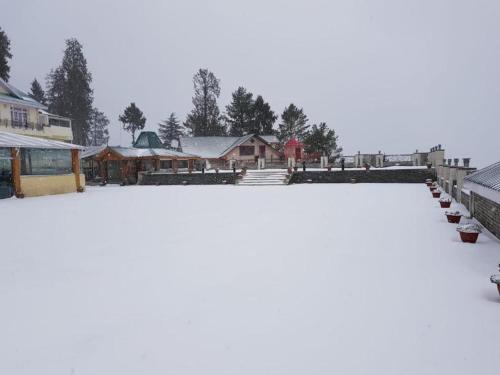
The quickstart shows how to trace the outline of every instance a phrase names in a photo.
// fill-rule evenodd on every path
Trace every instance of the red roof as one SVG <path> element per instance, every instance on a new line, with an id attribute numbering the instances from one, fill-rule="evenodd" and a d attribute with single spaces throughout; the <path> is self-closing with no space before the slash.
<path id="1" fill-rule="evenodd" d="M 296 139 L 294 138 L 293 138 L 286 142 L 285 147 L 290 147 L 290 146 L 294 147 L 296 146 L 300 147 L 304 145 Z"/>

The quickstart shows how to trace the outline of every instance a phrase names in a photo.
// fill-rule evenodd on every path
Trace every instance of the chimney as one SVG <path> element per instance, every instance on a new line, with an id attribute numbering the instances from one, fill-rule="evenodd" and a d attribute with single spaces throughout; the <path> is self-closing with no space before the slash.
<path id="1" fill-rule="evenodd" d="M 470 160 L 472 159 L 468 158 L 463 158 L 463 163 L 464 167 L 469 168 L 470 164 Z"/>
<path id="2" fill-rule="evenodd" d="M 447 160 L 447 163 L 450 167 L 452 163 L 452 159 L 451 158 Z"/>
<path id="3" fill-rule="evenodd" d="M 458 167 L 459 163 L 459 158 L 455 158 L 453 159 L 454 163 L 454 166 Z"/>

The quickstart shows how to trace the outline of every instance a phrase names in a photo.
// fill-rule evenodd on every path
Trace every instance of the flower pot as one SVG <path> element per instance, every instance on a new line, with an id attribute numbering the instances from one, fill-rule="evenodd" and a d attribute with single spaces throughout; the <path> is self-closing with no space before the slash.
<path id="1" fill-rule="evenodd" d="M 440 200 L 440 204 L 441 208 L 450 208 L 451 204 L 451 203 L 449 200 L 448 202 L 444 201 L 445 202 L 441 201 Z"/>
<path id="2" fill-rule="evenodd" d="M 471 232 L 463 232 L 461 231 L 459 232 L 462 242 L 469 243 L 476 243 L 477 239 L 478 239 L 479 233 Z"/>
<path id="3" fill-rule="evenodd" d="M 298 167 L 296 165 L 294 168 L 293 166 L 293 169 L 296 173 L 298 171 Z"/>
<path id="4" fill-rule="evenodd" d="M 450 223 L 454 223 L 456 224 L 460 222 L 461 218 L 462 215 L 460 214 L 457 215 L 448 213 L 446 214 L 447 218 L 447 221 Z"/>
<path id="5" fill-rule="evenodd" d="M 436 190 L 432 192 L 432 196 L 435 198 L 439 198 L 441 194 L 442 193 Z"/>
<path id="6" fill-rule="evenodd" d="M 426 185 L 429 187 L 431 187 L 433 183 L 432 181 L 430 182 L 426 182 Z"/>
<path id="7" fill-rule="evenodd" d="M 429 189 L 432 193 L 432 191 L 437 190 L 437 187 L 432 185 L 430 187 L 429 185 Z"/>
<path id="8" fill-rule="evenodd" d="M 287 173 L 290 174 L 292 173 L 292 168 L 290 167 L 287 168 Z"/>

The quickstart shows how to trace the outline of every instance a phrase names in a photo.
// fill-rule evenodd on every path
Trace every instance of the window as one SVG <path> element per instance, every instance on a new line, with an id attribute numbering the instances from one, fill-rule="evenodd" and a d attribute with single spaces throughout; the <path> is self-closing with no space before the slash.
<path id="1" fill-rule="evenodd" d="M 71 150 L 47 149 L 22 149 L 21 150 L 21 175 L 55 175 L 68 174 L 72 173 L 72 165 Z"/>
<path id="2" fill-rule="evenodd" d="M 171 169 L 172 167 L 172 160 L 161 160 L 160 163 L 160 169 Z"/>
<path id="3" fill-rule="evenodd" d="M 27 127 L 28 120 L 27 111 L 25 108 L 13 107 L 11 107 L 11 116 L 12 126 L 17 127 Z"/>
<path id="4" fill-rule="evenodd" d="M 50 117 L 49 120 L 49 125 L 52 126 L 65 127 L 69 128 L 70 126 L 70 120 L 57 118 Z"/>
<path id="5" fill-rule="evenodd" d="M 255 146 L 239 146 L 240 156 L 253 156 L 255 153 Z"/>

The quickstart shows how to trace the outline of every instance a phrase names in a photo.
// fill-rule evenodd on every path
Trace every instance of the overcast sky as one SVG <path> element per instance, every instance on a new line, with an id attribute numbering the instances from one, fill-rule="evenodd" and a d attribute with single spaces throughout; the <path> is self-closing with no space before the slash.
<path id="1" fill-rule="evenodd" d="M 145 112 L 148 129 L 156 130 L 158 122 L 174 111 L 183 120 L 192 107 L 192 76 L 199 67 L 211 69 L 221 81 L 222 92 L 219 104 L 222 111 L 229 102 L 231 92 L 241 85 L 255 94 L 261 94 L 279 115 L 290 102 L 303 107 L 311 123 L 325 122 L 337 131 L 346 154 L 360 152 L 410 153 L 416 149 L 425 150 L 438 143 L 444 144 L 448 157 L 471 157 L 475 166 L 484 166 L 500 159 L 500 1 L 496 0 L 346 0 L 342 1 L 299 0 L 274 1 L 198 0 L 115 0 L 44 0 L 1 0 L 0 26 L 9 34 L 12 46 L 11 83 L 27 92 L 34 76 L 43 81 L 50 70 L 60 64 L 65 39 L 75 37 L 81 42 L 92 74 L 95 103 L 111 120 L 111 144 L 130 143 L 130 135 L 121 130 L 117 117 L 132 100 Z"/>

